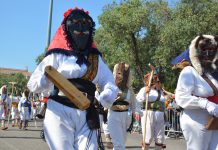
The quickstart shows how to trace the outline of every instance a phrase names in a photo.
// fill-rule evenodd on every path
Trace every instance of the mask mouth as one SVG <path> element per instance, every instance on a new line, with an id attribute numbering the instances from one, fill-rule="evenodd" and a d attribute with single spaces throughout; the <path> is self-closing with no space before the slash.
<path id="1" fill-rule="evenodd" d="M 78 35 L 89 35 L 89 31 L 85 31 L 81 32 L 77 31 L 74 31 L 73 34 Z"/>

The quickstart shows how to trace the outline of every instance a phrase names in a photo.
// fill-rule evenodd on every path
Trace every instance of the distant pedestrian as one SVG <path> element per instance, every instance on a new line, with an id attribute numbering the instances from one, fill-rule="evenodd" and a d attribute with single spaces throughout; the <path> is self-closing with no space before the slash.
<path id="1" fill-rule="evenodd" d="M 27 130 L 28 122 L 30 120 L 31 114 L 31 102 L 29 98 L 29 90 L 27 89 L 25 89 L 23 93 L 20 101 L 19 102 L 18 106 L 18 110 L 20 114 L 20 118 L 19 129 L 20 129 L 24 128 L 22 129 Z"/>
<path id="2" fill-rule="evenodd" d="M 9 128 L 5 126 L 5 121 L 6 117 L 9 112 L 10 106 L 9 108 L 8 96 L 7 87 L 8 86 L 4 85 L 0 88 L 0 115 L 1 125 L 1 129 L 4 130 L 8 129 Z"/>

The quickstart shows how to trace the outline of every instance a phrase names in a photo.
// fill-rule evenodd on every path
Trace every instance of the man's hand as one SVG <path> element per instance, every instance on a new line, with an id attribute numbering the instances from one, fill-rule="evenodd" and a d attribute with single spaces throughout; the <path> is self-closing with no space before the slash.
<path id="1" fill-rule="evenodd" d="M 151 88 L 147 86 L 145 88 L 145 92 L 148 93 L 149 93 Z"/>

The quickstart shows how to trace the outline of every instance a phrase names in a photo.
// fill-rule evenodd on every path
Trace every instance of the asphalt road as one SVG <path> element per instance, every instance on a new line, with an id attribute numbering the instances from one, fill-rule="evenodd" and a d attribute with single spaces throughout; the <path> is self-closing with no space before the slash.
<path id="1" fill-rule="evenodd" d="M 44 141 L 40 138 L 40 134 L 42 127 L 42 121 L 38 120 L 37 119 L 36 125 L 38 126 L 35 126 L 35 122 L 31 121 L 29 124 L 28 130 L 21 130 L 16 127 L 11 127 L 11 125 L 9 125 L 9 129 L 4 131 L 0 129 L 0 150 L 49 150 L 49 149 L 45 141 Z M 172 137 L 170 138 L 166 138 L 165 145 L 166 143 L 166 149 L 164 150 L 184 150 L 186 149 L 185 142 L 183 138 L 176 138 Z M 141 143 L 142 135 L 138 133 L 131 133 L 133 134 L 128 134 L 128 136 L 126 146 L 126 150 L 141 150 L 140 141 Z M 153 142 L 150 148 L 151 150 L 154 149 L 154 145 Z M 104 143 L 104 135 L 102 135 L 103 141 Z"/>

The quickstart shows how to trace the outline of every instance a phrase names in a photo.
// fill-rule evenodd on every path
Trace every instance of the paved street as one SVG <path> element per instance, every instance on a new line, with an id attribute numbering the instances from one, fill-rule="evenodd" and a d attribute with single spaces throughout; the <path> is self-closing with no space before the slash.
<path id="1" fill-rule="evenodd" d="M 40 137 L 40 132 L 42 127 L 42 123 L 41 121 L 37 121 L 37 127 L 35 127 L 35 122 L 33 121 L 29 123 L 29 125 L 28 130 L 24 131 L 25 130 L 20 130 L 16 127 L 11 128 L 11 124 L 8 130 L 4 131 L 0 130 L 0 150 L 49 150 L 49 149 L 46 143 Z M 140 144 L 141 138 L 141 134 L 135 133 L 133 133 L 128 135 L 128 139 L 126 145 L 126 150 L 141 150 Z M 186 148 L 184 139 L 180 138 L 176 139 L 172 138 L 167 138 L 165 143 L 166 145 L 166 150 L 185 150 Z M 150 150 L 154 149 L 152 144 Z M 104 143 L 104 137 L 102 134 L 103 140 Z"/>

